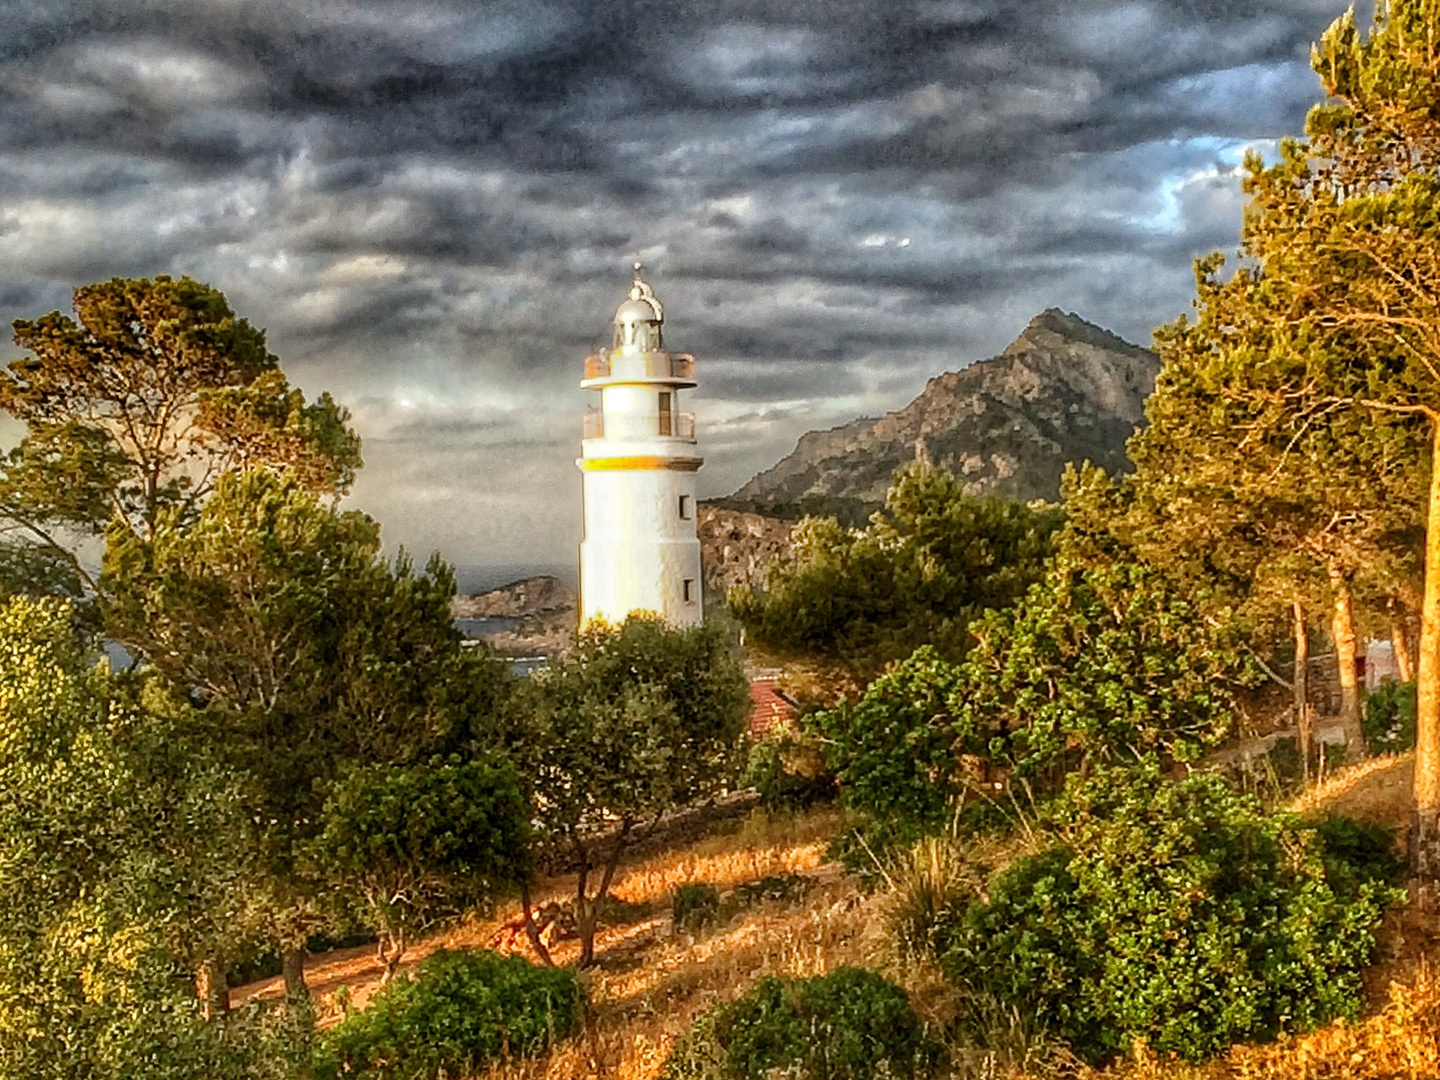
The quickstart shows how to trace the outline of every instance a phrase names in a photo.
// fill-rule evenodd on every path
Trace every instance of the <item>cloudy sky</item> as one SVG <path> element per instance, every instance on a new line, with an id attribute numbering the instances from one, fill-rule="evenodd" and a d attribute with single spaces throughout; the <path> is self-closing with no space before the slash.
<path id="1" fill-rule="evenodd" d="M 368 463 L 350 501 L 380 518 L 388 542 L 466 565 L 572 563 L 579 530 L 580 364 L 607 336 L 637 256 L 667 307 L 666 345 L 698 356 L 703 495 L 725 494 L 790 450 L 801 432 L 902 406 L 935 374 L 996 353 L 1043 307 L 1070 309 L 1137 342 L 1189 307 L 1193 255 L 1236 245 L 1241 203 L 1236 168 L 1246 149 L 1298 131 L 1319 90 L 1307 62 L 1309 44 L 1342 9 L 1342 0 L 425 0 L 4 0 L 0 61 L 0 315 L 9 320 L 67 306 L 72 286 L 114 275 L 189 274 L 222 288 L 238 311 L 265 329 L 288 374 L 311 394 L 327 388 L 352 409 Z"/>

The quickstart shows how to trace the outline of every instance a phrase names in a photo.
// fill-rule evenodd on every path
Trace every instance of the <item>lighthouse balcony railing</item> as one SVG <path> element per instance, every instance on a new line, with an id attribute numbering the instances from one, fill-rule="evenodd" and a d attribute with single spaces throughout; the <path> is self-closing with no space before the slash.
<path id="1" fill-rule="evenodd" d="M 692 354 L 643 353 L 644 378 L 694 381 L 695 361 Z M 585 357 L 584 378 L 588 380 L 610 378 L 612 374 L 612 356 L 606 350 Z"/>
<path id="2" fill-rule="evenodd" d="M 695 415 L 690 412 L 672 412 L 643 417 L 627 416 L 613 424 L 612 437 L 623 439 L 629 437 L 639 438 L 660 437 L 694 441 L 696 432 Z M 606 436 L 605 417 L 603 411 L 591 409 L 584 414 L 583 435 L 585 439 L 602 438 Z"/>

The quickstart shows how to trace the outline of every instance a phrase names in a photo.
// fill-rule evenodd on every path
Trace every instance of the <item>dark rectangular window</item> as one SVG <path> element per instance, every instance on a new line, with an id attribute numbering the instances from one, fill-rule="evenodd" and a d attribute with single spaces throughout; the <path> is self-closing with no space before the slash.
<path id="1" fill-rule="evenodd" d="M 668 436 L 672 434 L 672 392 L 659 392 L 659 435 Z"/>
<path id="2" fill-rule="evenodd" d="M 683 601 L 687 603 L 694 603 L 694 579 L 683 579 L 682 588 Z"/>
<path id="3" fill-rule="evenodd" d="M 683 520 L 687 520 L 691 517 L 690 504 L 690 496 L 682 493 L 679 497 L 679 517 Z"/>

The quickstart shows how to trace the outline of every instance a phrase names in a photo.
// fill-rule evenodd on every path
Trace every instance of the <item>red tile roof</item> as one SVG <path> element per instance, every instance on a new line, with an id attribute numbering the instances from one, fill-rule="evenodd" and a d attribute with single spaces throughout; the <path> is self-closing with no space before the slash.
<path id="1" fill-rule="evenodd" d="M 754 678 L 749 684 L 752 707 L 748 723 L 748 730 L 752 735 L 763 736 L 772 730 L 789 722 L 795 716 L 796 710 L 794 702 L 778 688 L 774 678 Z"/>

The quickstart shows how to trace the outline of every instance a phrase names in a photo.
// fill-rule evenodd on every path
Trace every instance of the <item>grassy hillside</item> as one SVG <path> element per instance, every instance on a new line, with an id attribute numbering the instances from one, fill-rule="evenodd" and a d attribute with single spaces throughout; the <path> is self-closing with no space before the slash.
<path id="1" fill-rule="evenodd" d="M 828 842 L 842 824 L 837 812 L 827 809 L 798 816 L 769 816 L 759 809 L 742 818 L 716 822 L 703 837 L 639 854 L 623 871 L 614 890 L 619 903 L 599 938 L 600 965 L 583 975 L 592 1001 L 583 1033 L 546 1057 L 495 1068 L 483 1074 L 486 1080 L 566 1080 L 584 1077 L 648 1080 L 657 1076 L 676 1037 L 708 1006 L 740 996 L 763 974 L 814 976 L 848 964 L 874 968 L 905 985 L 921 1017 L 941 1031 L 955 1011 L 955 993 L 930 968 L 899 957 L 885 928 L 892 897 L 884 888 L 868 892 L 823 856 Z M 1409 913 L 1392 915 L 1382 938 L 1381 959 L 1369 981 L 1371 1015 L 1356 1025 L 1337 1023 L 1309 1035 L 1266 1046 L 1237 1048 L 1221 1060 L 1198 1068 L 1144 1055 L 1099 1073 L 1076 1063 L 1063 1074 L 1100 1080 L 1369 1080 L 1440 1077 L 1440 979 L 1433 972 L 1440 953 L 1432 924 Z M 1343 812 L 1393 824 L 1405 814 L 1411 754 L 1363 763 L 1306 795 L 1294 808 L 1312 812 Z M 1045 1042 L 1018 1017 L 997 1017 L 989 1051 L 953 1044 L 957 1078 L 1048 1080 L 1058 1074 L 1055 1061 L 1043 1065 Z M 379 983 L 380 967 L 364 947 L 310 958 L 306 977 L 318 1001 L 322 1027 L 337 1022 L 345 1000 L 361 1008 Z M 408 957 L 407 968 L 438 948 L 496 947 L 529 955 L 528 942 L 505 926 L 516 914 L 513 906 L 423 941 Z M 675 929 L 670 906 L 676 887 L 700 881 L 717 887 L 723 898 L 721 916 L 711 926 L 693 931 Z M 567 898 L 575 882 L 563 877 L 547 881 L 538 902 Z M 277 979 L 238 990 L 236 1000 L 280 993 Z M 558 963 L 573 960 L 578 944 L 562 937 L 551 945 Z M 767 897 L 755 886 L 768 878 Z M 991 862 L 1007 853 L 987 852 Z"/>

